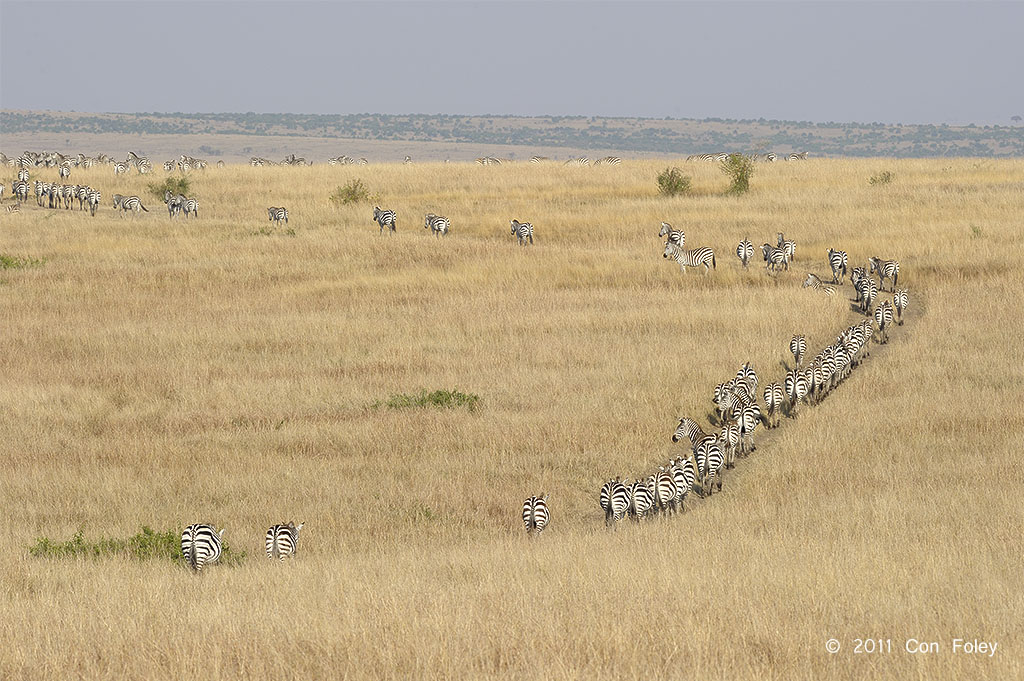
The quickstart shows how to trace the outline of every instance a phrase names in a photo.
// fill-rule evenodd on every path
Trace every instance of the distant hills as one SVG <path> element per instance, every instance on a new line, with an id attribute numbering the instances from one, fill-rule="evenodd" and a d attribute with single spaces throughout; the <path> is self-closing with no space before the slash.
<path id="1" fill-rule="evenodd" d="M 68 133 L 97 133 L 163 135 L 212 134 L 349 139 L 402 142 L 440 142 L 531 147 L 614 150 L 645 155 L 680 155 L 725 151 L 808 151 L 813 156 L 849 156 L 937 157 L 952 156 L 1000 157 L 1024 156 L 1024 126 L 974 126 L 825 123 L 770 120 L 664 119 L 547 116 L 531 117 L 495 116 L 354 114 L 342 115 L 283 114 L 92 113 L 0 110 L 0 134 Z"/>

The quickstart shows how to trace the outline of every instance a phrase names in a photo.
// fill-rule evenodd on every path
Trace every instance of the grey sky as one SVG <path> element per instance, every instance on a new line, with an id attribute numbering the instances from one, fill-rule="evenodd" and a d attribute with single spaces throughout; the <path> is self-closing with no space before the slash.
<path id="1" fill-rule="evenodd" d="M 0 2 L 0 108 L 90 111 L 534 114 L 672 117 L 770 118 L 821 121 L 1008 124 L 1011 115 L 1023 115 L 1024 3 L 578 3 L 102 2 Z"/>

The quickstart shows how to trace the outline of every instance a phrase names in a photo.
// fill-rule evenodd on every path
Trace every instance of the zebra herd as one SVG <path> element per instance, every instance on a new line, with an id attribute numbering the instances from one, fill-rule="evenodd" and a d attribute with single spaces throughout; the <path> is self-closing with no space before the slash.
<path id="1" fill-rule="evenodd" d="M 95 216 L 96 212 L 101 200 L 101 193 L 87 185 L 72 185 L 36 180 L 34 184 L 34 190 L 38 207 L 47 207 L 53 209 L 63 208 L 67 210 L 73 210 L 75 200 L 78 202 L 79 210 L 84 210 L 87 206 L 91 216 Z M 19 203 L 27 201 L 30 189 L 27 170 L 23 169 L 19 174 L 19 178 L 25 177 L 16 181 L 12 187 L 12 194 Z M 0 198 L 2 198 L 3 185 L 0 185 Z"/>
<path id="2" fill-rule="evenodd" d="M 182 153 L 177 161 L 170 160 L 163 163 L 163 169 L 168 172 L 172 172 L 176 169 L 186 174 L 192 170 L 206 170 L 208 163 L 203 159 L 199 159 Z M 224 161 L 218 161 L 218 167 L 224 168 Z"/>
<path id="3" fill-rule="evenodd" d="M 213 525 L 203 524 L 193 524 L 186 527 L 181 536 L 181 551 L 187 565 L 196 573 L 201 572 L 204 566 L 217 562 L 222 553 L 222 541 L 225 529 L 218 531 Z M 289 557 L 294 558 L 296 554 L 299 532 L 305 524 L 296 525 L 292 520 L 286 524 L 277 524 L 270 527 L 266 534 L 265 547 L 268 558 L 283 561 Z"/>
<path id="4" fill-rule="evenodd" d="M 731 154 L 727 152 L 718 152 L 716 153 L 705 153 L 689 155 L 686 159 L 687 162 L 721 162 L 726 160 Z M 754 153 L 750 155 L 751 160 L 772 163 L 778 161 L 779 156 L 773 152 L 769 152 L 764 154 Z M 797 153 L 795 152 L 781 157 L 785 161 L 803 161 L 808 159 L 809 153 L 805 151 Z"/>

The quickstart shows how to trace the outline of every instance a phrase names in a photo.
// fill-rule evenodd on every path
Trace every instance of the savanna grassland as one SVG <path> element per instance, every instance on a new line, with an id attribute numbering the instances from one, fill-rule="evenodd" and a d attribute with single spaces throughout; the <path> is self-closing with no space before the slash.
<path id="1" fill-rule="evenodd" d="M 521 164 L 212 169 L 189 175 L 200 218 L 174 221 L 145 187 L 165 175 L 115 177 L 109 167 L 74 171 L 71 179 L 104 192 L 99 214 L 37 208 L 33 197 L 19 214 L 0 213 L 0 310 L 0 493 L 6 521 L 0 530 L 0 678 L 579 679 L 1009 679 L 1024 676 L 1021 564 L 1024 480 L 1020 461 L 1022 342 L 1024 162 L 965 159 L 928 161 L 872 159 L 759 165 L 749 195 L 724 196 L 727 180 L 714 165 L 689 165 L 695 196 L 662 198 L 654 181 L 666 162 L 628 161 L 616 168 Z M 669 437 L 683 414 L 707 423 L 712 388 L 750 360 L 764 382 L 782 379 L 791 334 L 805 333 L 812 355 L 860 316 L 849 307 L 849 283 L 835 300 L 799 287 L 807 271 L 826 276 L 828 247 L 847 249 L 853 266 L 875 256 L 900 259 L 910 316 L 828 399 L 759 439 L 759 449 L 725 474 L 723 493 L 690 501 L 681 516 L 606 530 L 596 494 L 607 477 L 644 475 L 682 450 Z M 63 559 L 30 556 L 36 538 L 125 537 L 145 526 L 176 531 L 192 521 L 214 523 L 244 560 L 193 575 L 180 563 L 123 556 Z M 733 251 L 744 236 L 758 246 L 782 231 L 799 244 L 792 270 L 772 278 L 758 264 L 743 272 Z M 661 220 L 685 229 L 687 245 L 714 247 L 718 268 L 706 277 L 662 259 Z M 327 200 L 334 189 L 357 177 L 400 217 L 396 237 L 380 236 L 369 203 L 344 206 Z M 261 553 L 266 527 L 290 519 L 305 523 L 295 561 L 271 565 Z M 480 397 L 475 409 L 390 408 L 380 402 L 422 390 L 456 390 Z M 553 521 L 541 537 L 527 539 L 518 514 L 525 496 L 548 492 Z M 112 193 L 140 194 L 150 213 L 123 220 L 109 207 Z M 952 653 L 954 637 L 999 642 L 993 657 Z M 509 233 L 509 218 L 534 222 L 536 245 L 520 248 Z M 422 226 L 426 211 L 451 217 L 452 234 L 437 241 Z M 854 638 L 892 639 L 892 653 L 853 654 Z M 908 655 L 904 641 L 940 641 L 938 654 Z M 275 229 L 266 219 L 266 206 L 287 206 L 291 222 Z M 888 169 L 893 183 L 871 187 L 868 178 Z M 831 636 L 843 643 L 838 655 L 824 651 Z"/>

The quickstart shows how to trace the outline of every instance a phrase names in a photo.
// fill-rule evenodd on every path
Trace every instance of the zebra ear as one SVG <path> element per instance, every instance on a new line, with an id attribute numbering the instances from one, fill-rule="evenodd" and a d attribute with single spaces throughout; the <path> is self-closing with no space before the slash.
<path id="1" fill-rule="evenodd" d="M 546 493 L 544 493 L 541 500 L 546 502 L 548 498 L 548 494 Z"/>
<path id="2" fill-rule="evenodd" d="M 304 523 L 301 523 L 295 528 L 297 532 L 298 531 L 302 529 L 304 525 Z"/>
<path id="3" fill-rule="evenodd" d="M 219 536 L 222 537 L 223 537 L 224 533 L 226 529 L 227 528 L 223 528 L 219 533 Z"/>

